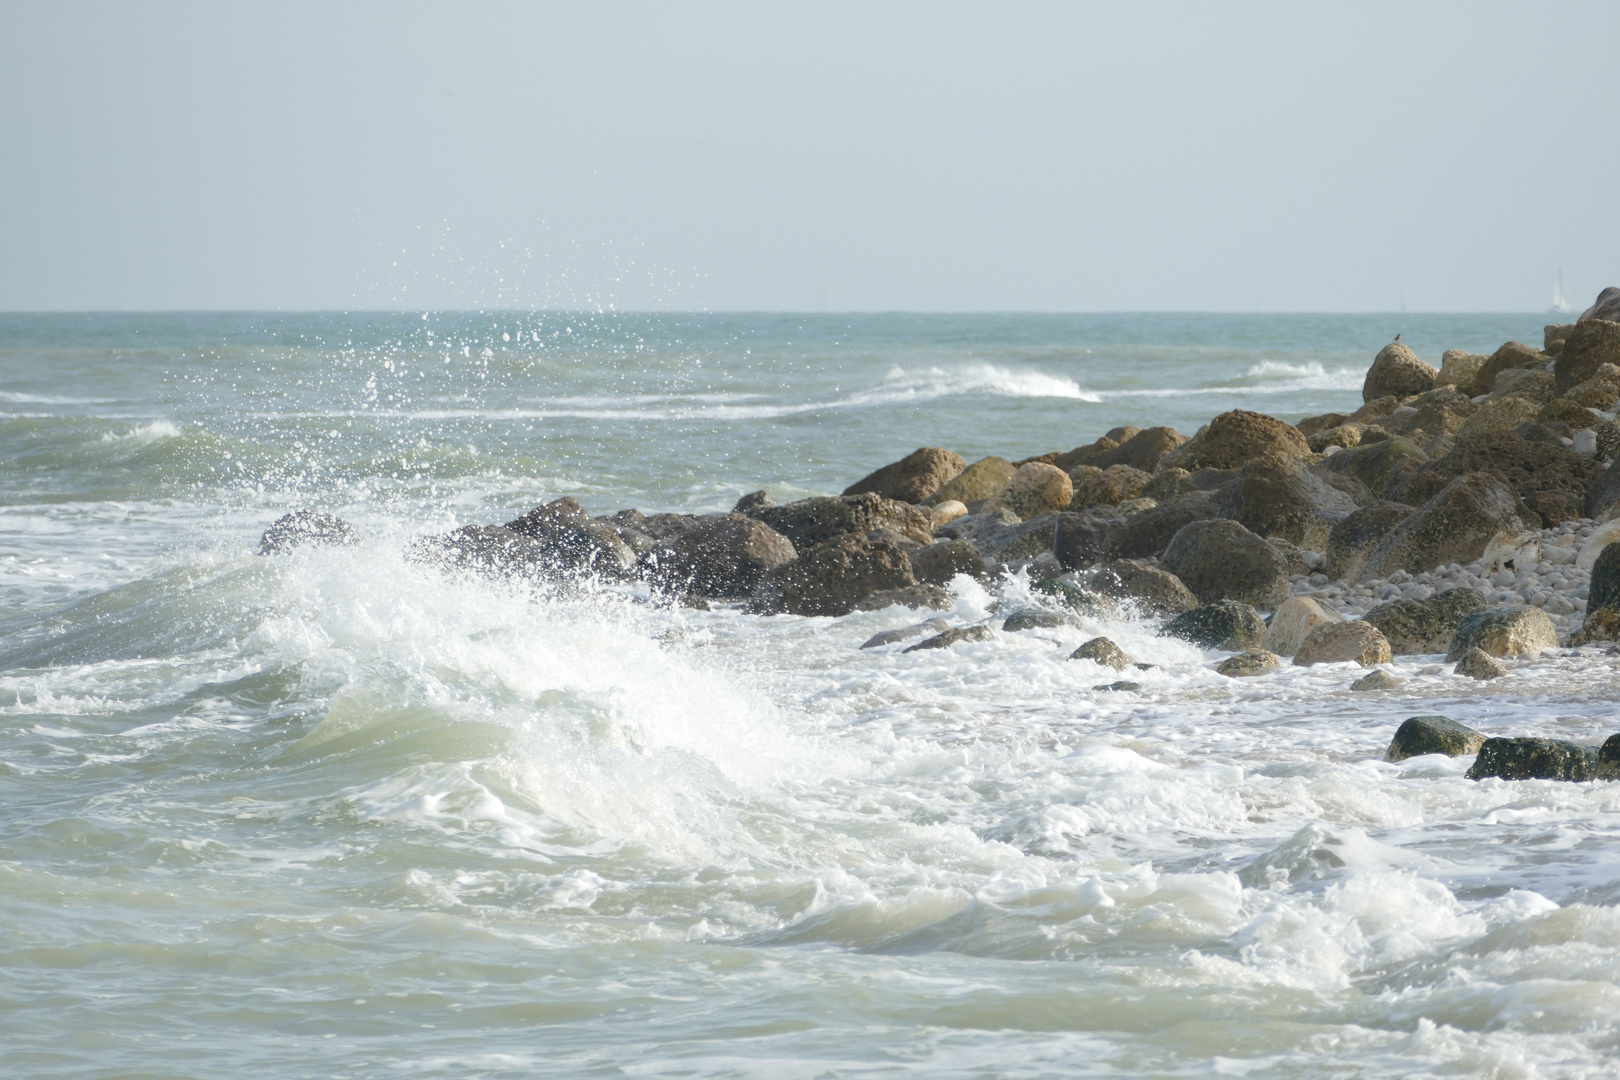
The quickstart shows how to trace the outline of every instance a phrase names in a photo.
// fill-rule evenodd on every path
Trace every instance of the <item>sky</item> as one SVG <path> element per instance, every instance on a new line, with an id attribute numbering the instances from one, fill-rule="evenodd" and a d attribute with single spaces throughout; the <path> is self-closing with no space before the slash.
<path id="1" fill-rule="evenodd" d="M 1620 277 L 1620 143 L 1611 130 L 1620 88 L 1620 3 L 1100 4 L 1074 3 L 643 4 L 445 3 L 107 4 L 0 0 L 0 310 L 594 308 L 622 310 L 961 311 L 1544 311 L 1559 271 L 1577 309 Z"/>

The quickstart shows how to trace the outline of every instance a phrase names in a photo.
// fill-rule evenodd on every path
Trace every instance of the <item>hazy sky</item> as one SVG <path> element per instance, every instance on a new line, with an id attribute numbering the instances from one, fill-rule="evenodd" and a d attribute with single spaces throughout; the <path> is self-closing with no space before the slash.
<path id="1" fill-rule="evenodd" d="M 1620 142 L 1613 121 L 1620 90 L 1620 4 L 734 4 L 0 3 L 0 309 L 574 307 L 833 310 L 1542 310 L 1560 267 L 1577 306 L 1620 278 Z"/>

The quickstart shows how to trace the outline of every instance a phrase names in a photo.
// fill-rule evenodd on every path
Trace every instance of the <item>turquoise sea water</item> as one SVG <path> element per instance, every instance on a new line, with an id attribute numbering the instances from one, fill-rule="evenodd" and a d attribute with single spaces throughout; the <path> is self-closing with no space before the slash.
<path id="1" fill-rule="evenodd" d="M 564 493 L 592 510 L 719 510 L 761 486 L 780 500 L 831 492 L 923 444 L 1015 458 L 1080 445 L 1120 423 L 1195 428 L 1234 406 L 1292 418 L 1356 406 L 1365 365 L 1396 332 L 1434 364 L 1441 350 L 1539 341 L 1543 316 L 707 316 L 417 314 L 0 315 L 0 1070 L 27 1077 L 444 1076 L 1601 1076 L 1613 1069 L 1620 1012 L 1616 784 L 1470 783 L 1457 762 L 1377 760 L 1401 718 L 1440 711 L 1486 730 L 1595 740 L 1617 729 L 1614 662 L 1552 657 L 1487 686 L 1411 671 L 1401 694 L 1349 695 L 1347 672 L 1313 667 L 1236 684 L 1142 622 L 1019 636 L 910 656 L 856 645 L 918 616 L 898 610 L 819 620 L 650 607 L 632 588 L 557 594 L 441 577 L 400 557 L 412 536 L 507 518 Z M 283 511 L 308 506 L 340 512 L 364 533 L 360 547 L 254 557 L 258 533 Z M 1137 695 L 1097 691 L 1113 673 L 1062 657 L 1097 631 L 1162 667 Z M 969 622 L 1028 583 L 962 588 L 952 619 Z"/>

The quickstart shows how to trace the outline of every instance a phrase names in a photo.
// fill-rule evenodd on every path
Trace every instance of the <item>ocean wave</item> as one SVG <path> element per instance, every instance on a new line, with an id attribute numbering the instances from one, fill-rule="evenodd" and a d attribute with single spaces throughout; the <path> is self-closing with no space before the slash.
<path id="1" fill-rule="evenodd" d="M 140 445 L 147 445 L 163 439 L 179 437 L 182 433 L 178 425 L 169 420 L 158 419 L 123 433 L 109 432 L 101 435 L 101 441 L 109 443 L 118 442 L 128 442 Z"/>
<path id="2" fill-rule="evenodd" d="M 0 391 L 0 401 L 27 404 L 71 405 L 82 404 L 105 404 L 118 400 L 104 398 L 90 399 L 40 395 L 9 391 Z"/>
<path id="3" fill-rule="evenodd" d="M 1268 360 L 1250 365 L 1241 376 L 1220 383 L 1188 388 L 1163 388 L 1112 390 L 1100 392 L 1103 400 L 1132 397 L 1156 398 L 1207 395 L 1249 396 L 1319 391 L 1352 391 L 1360 388 L 1365 373 L 1348 368 L 1326 369 L 1319 361 L 1297 364 Z"/>

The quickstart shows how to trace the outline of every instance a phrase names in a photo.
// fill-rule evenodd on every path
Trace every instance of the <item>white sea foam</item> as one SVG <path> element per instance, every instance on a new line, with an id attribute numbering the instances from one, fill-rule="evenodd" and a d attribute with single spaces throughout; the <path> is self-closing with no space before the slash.
<path id="1" fill-rule="evenodd" d="M 122 432 L 106 432 L 101 437 L 101 441 L 110 443 L 117 442 L 145 445 L 165 439 L 181 437 L 182 431 L 178 425 L 168 419 L 158 419 Z"/>

